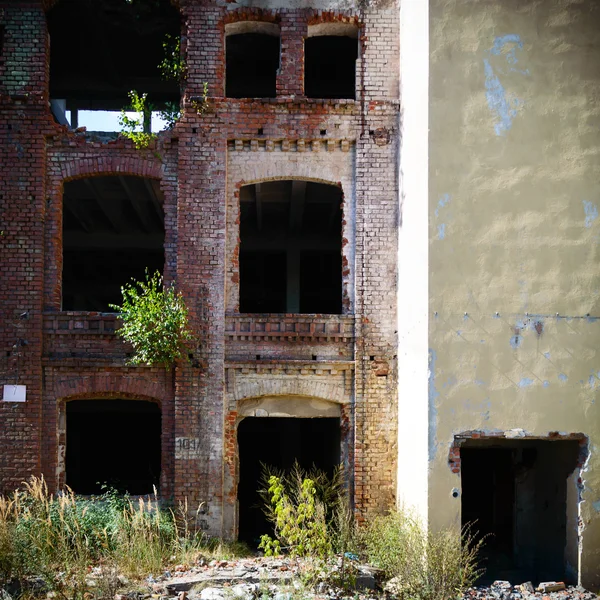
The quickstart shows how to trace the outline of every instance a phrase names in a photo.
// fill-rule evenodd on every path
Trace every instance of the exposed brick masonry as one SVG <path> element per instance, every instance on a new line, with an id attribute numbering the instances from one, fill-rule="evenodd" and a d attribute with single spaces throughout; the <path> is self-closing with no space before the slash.
<path id="1" fill-rule="evenodd" d="M 395 275 L 396 271 L 398 81 L 398 11 L 396 5 L 344 11 L 268 7 L 251 9 L 234 3 L 182 1 L 183 45 L 187 53 L 188 76 L 183 93 L 184 114 L 173 131 L 161 134 L 157 148 L 141 153 L 125 140 L 108 143 L 93 142 L 54 123 L 48 108 L 48 41 L 42 2 L 0 2 L 0 23 L 5 35 L 0 71 L 0 337 L 0 375 L 4 384 L 14 378 L 18 362 L 19 382 L 28 386 L 26 404 L 0 403 L 0 488 L 8 491 L 29 475 L 43 473 L 54 490 L 64 482 L 64 402 L 74 398 L 125 398 L 151 400 L 161 405 L 163 427 L 161 496 L 188 499 L 191 507 L 206 501 L 204 524 L 213 534 L 234 535 L 237 451 L 235 431 L 241 389 L 283 394 L 306 394 L 341 404 L 343 456 L 359 514 L 388 508 L 394 501 L 396 449 Z M 62 191 L 65 181 L 89 175 L 138 175 L 159 180 L 165 199 L 165 277 L 176 282 L 186 298 L 196 339 L 190 359 L 171 371 L 158 368 L 133 368 L 124 364 L 129 350 L 114 334 L 115 317 L 89 313 L 61 313 L 62 231 Z M 310 179 L 340 186 L 343 193 L 344 315 L 238 315 L 237 265 L 239 187 L 248 182 L 276 178 Z M 281 34 L 281 67 L 277 80 L 277 99 L 224 99 L 224 24 L 240 20 L 264 20 L 278 23 Z M 359 28 L 361 56 L 357 64 L 357 100 L 309 100 L 303 97 L 303 40 L 309 25 L 325 21 L 352 22 Z M 200 439 L 200 454 L 174 455 L 176 438 Z M 202 96 L 204 82 L 209 83 L 210 107 L 205 115 L 197 115 L 192 99 Z M 13 349 L 17 339 L 27 340 L 27 345 Z"/>

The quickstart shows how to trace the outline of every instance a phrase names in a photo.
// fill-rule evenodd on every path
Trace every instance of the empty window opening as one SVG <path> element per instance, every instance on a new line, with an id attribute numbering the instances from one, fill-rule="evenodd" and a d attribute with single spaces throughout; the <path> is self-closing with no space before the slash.
<path id="1" fill-rule="evenodd" d="M 309 469 L 314 466 L 331 475 L 340 461 L 340 418 L 304 418 L 250 417 L 244 419 L 238 426 L 238 440 L 240 477 L 238 487 L 239 529 L 238 538 L 255 547 L 258 545 L 260 536 L 266 533 L 272 533 L 272 529 L 263 512 L 261 499 L 257 491 L 260 484 L 263 464 L 276 469 L 287 471 L 291 469 L 296 460 L 302 468 Z"/>
<path id="2" fill-rule="evenodd" d="M 164 265 L 164 229 L 163 198 L 158 181 L 139 177 L 127 176 L 108 176 L 79 179 L 65 183 L 63 197 L 63 255 L 62 310 L 111 311 L 109 304 L 122 304 L 121 287 L 133 279 L 144 280 L 146 268 L 151 276 L 156 270 L 162 273 Z"/>
<path id="3" fill-rule="evenodd" d="M 267 98 L 276 96 L 276 78 L 280 63 L 280 39 L 278 26 L 272 23 L 252 22 L 243 22 L 226 25 L 225 51 L 226 59 L 226 74 L 225 93 L 228 98 Z"/>
<path id="4" fill-rule="evenodd" d="M 311 182 L 286 180 L 243 186 L 240 193 L 240 311 L 248 313 L 313 313 L 340 314 L 342 295 L 342 191 L 336 186 Z"/>
<path id="5" fill-rule="evenodd" d="M 573 473 L 578 463 L 580 449 L 578 440 L 559 441 L 535 440 L 507 441 L 480 440 L 467 442 L 460 450 L 462 487 L 462 525 L 472 523 L 479 536 L 487 536 L 483 550 L 483 564 L 486 582 L 498 579 L 513 581 L 556 581 L 570 579 L 569 565 L 577 565 L 576 558 L 570 556 L 570 541 L 577 536 L 577 508 L 576 477 Z"/>
<path id="6" fill-rule="evenodd" d="M 144 401 L 107 399 L 103 400 L 76 400 L 66 403 L 66 420 L 67 426 L 65 468 L 67 485 L 80 494 L 102 494 L 102 485 L 107 484 L 122 493 L 139 494 L 153 493 L 153 486 L 159 486 L 161 462 L 161 414 L 158 405 Z"/>
<path id="7" fill-rule="evenodd" d="M 305 60 L 304 91 L 306 96 L 310 98 L 343 99 L 356 99 L 356 61 L 358 57 L 358 31 L 355 25 L 339 23 L 328 23 L 309 27 L 309 36 L 305 42 Z"/>
<path id="8" fill-rule="evenodd" d="M 135 89 L 139 94 L 148 93 L 148 99 L 157 110 L 165 108 L 167 103 L 179 103 L 181 82 L 164 76 L 159 66 L 165 59 L 181 34 L 181 20 L 179 12 L 169 0 L 154 0 L 150 2 L 125 2 L 121 0 L 62 0 L 48 12 L 47 20 L 50 37 L 50 98 L 62 100 L 62 115 L 68 111 L 70 125 L 74 127 L 86 125 L 85 119 L 78 119 L 78 111 L 119 111 L 129 105 L 128 93 Z M 53 104 L 54 115 L 58 114 Z"/>

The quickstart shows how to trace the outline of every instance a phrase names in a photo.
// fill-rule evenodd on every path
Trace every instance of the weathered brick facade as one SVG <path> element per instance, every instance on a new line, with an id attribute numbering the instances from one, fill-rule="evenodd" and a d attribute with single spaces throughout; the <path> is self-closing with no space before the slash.
<path id="1" fill-rule="evenodd" d="M 373 5 L 327 2 L 291 8 L 286 2 L 263 2 L 260 9 L 235 2 L 180 0 L 187 76 L 182 93 L 183 115 L 173 130 L 160 134 L 156 149 L 136 150 L 129 141 L 95 142 L 54 122 L 49 107 L 49 45 L 45 4 L 40 2 L 0 2 L 0 231 L 0 375 L 4 384 L 17 383 L 27 386 L 27 403 L 0 402 L 0 488 L 10 490 L 31 474 L 43 474 L 53 490 L 64 484 L 65 406 L 71 399 L 149 399 L 161 407 L 162 427 L 160 494 L 166 498 L 187 498 L 192 505 L 205 501 L 204 528 L 227 537 L 236 534 L 236 489 L 239 465 L 236 433 L 245 400 L 262 397 L 309 398 L 341 405 L 341 450 L 358 514 L 387 508 L 394 504 L 397 424 L 396 389 L 396 293 L 398 105 L 398 7 L 392 3 Z M 129 350 L 116 336 L 114 315 L 61 311 L 63 185 L 74 179 L 107 175 L 134 175 L 159 180 L 164 197 L 165 279 L 176 281 L 187 301 L 197 346 L 189 360 L 173 369 L 130 367 L 125 362 Z M 239 314 L 239 189 L 246 184 L 278 179 L 318 181 L 342 189 L 342 315 Z M 277 22 L 282 40 L 276 99 L 229 99 L 224 97 L 225 25 L 243 21 Z M 304 42 L 310 25 L 338 22 L 356 24 L 360 35 L 356 100 L 308 99 L 303 94 Z M 193 100 L 201 96 L 208 82 L 209 110 L 198 115 Z"/>

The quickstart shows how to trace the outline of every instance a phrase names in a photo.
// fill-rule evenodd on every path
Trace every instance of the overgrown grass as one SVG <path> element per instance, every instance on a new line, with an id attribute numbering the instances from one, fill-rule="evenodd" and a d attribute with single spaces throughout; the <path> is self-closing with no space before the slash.
<path id="1" fill-rule="evenodd" d="M 286 553 L 291 556 L 305 556 L 314 562 L 308 579 L 347 589 L 353 586 L 356 573 L 356 561 L 360 558 L 381 570 L 385 579 L 393 581 L 388 593 L 392 596 L 414 600 L 444 600 L 455 597 L 474 583 L 483 572 L 478 565 L 478 556 L 483 540 L 477 541 L 468 528 L 459 534 L 455 531 L 428 531 L 414 513 L 408 510 L 395 511 L 385 516 L 376 516 L 359 528 L 355 522 L 353 512 L 343 491 L 343 474 L 339 469 L 331 479 L 318 470 L 304 471 L 296 464 L 289 474 L 273 473 L 264 468 L 261 494 L 265 503 L 265 513 L 274 526 L 275 539 L 265 535 L 261 544 L 267 554 Z"/>
<path id="2" fill-rule="evenodd" d="M 363 542 L 365 554 L 370 563 L 382 569 L 387 579 L 394 578 L 389 590 L 395 597 L 419 600 L 444 600 L 455 597 L 475 583 L 483 571 L 479 566 L 478 555 L 484 540 L 477 540 L 471 535 L 470 528 L 463 530 L 459 536 L 456 531 L 447 530 L 439 531 L 427 531 L 418 517 L 409 510 L 401 510 L 372 519 L 363 531 Z"/>
<path id="3" fill-rule="evenodd" d="M 210 540 L 195 527 L 195 518 L 190 519 L 187 503 L 180 504 L 176 511 L 160 509 L 157 499 L 135 502 L 109 491 L 101 496 L 89 499 L 79 498 L 69 491 L 57 496 L 50 495 L 43 479 L 32 478 L 9 497 L 0 497 L 0 583 L 15 582 L 24 590 L 34 580 L 42 580 L 45 588 L 61 598 L 70 599 L 82 598 L 89 589 L 92 576 L 97 598 L 112 597 L 119 585 L 117 576 L 122 575 L 132 579 L 144 578 L 150 574 L 160 574 L 169 564 L 191 564 L 199 558 L 230 557 L 243 549 Z"/>

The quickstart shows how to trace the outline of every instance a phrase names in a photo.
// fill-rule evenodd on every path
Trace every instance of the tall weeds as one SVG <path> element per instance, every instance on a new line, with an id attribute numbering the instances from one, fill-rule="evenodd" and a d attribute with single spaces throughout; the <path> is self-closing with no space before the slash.
<path id="1" fill-rule="evenodd" d="M 418 517 L 406 509 L 384 516 L 376 517 L 368 524 L 363 533 L 363 539 L 365 555 L 370 562 L 383 570 L 386 578 L 394 578 L 394 586 L 390 591 L 394 596 L 414 600 L 444 600 L 455 597 L 475 582 L 482 573 L 478 561 L 478 554 L 484 540 L 475 541 L 468 527 L 458 536 L 455 531 L 427 531 Z"/>
<path id="2" fill-rule="evenodd" d="M 47 589 L 66 599 L 81 599 L 88 588 L 91 567 L 97 565 L 112 576 L 117 572 L 136 578 L 160 572 L 168 563 L 190 558 L 205 550 L 207 541 L 188 516 L 188 504 L 182 503 L 176 515 L 173 511 L 160 509 L 157 498 L 135 503 L 110 491 L 102 496 L 91 499 L 78 498 L 69 490 L 57 496 L 50 495 L 43 479 L 32 478 L 9 497 L 0 497 L 0 585 L 11 580 L 25 585 L 33 579 L 41 579 Z"/>

